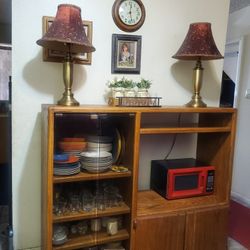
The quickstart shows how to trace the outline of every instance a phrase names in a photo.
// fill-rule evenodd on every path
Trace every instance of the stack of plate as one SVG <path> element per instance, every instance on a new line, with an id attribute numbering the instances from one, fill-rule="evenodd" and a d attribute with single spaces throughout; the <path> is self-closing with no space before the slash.
<path id="1" fill-rule="evenodd" d="M 104 172 L 111 168 L 112 164 L 112 155 L 110 152 L 102 151 L 96 152 L 98 151 L 94 151 L 92 152 L 83 152 L 80 154 L 80 158 L 81 166 L 83 170 L 87 170 L 88 172 L 95 173 Z"/>
<path id="2" fill-rule="evenodd" d="M 112 143 L 113 137 L 109 136 L 88 136 L 87 139 L 88 142 L 99 143 Z"/>
<path id="3" fill-rule="evenodd" d="M 112 151 L 112 143 L 103 143 L 99 142 L 101 143 L 93 142 L 87 142 L 87 145 L 88 151 L 104 151 L 108 152 Z"/>
<path id="4" fill-rule="evenodd" d="M 64 153 L 68 155 L 73 155 L 79 158 L 80 157 L 80 153 L 85 150 L 87 143 L 85 142 L 85 138 L 63 138 L 62 140 L 58 142 L 59 149 Z"/>
<path id="5" fill-rule="evenodd" d="M 62 153 L 61 157 L 60 155 L 55 155 L 54 158 L 54 175 L 64 176 L 77 174 L 81 171 L 80 170 L 79 158 L 73 155 L 69 156 L 65 156 L 69 158 L 64 158 Z"/>

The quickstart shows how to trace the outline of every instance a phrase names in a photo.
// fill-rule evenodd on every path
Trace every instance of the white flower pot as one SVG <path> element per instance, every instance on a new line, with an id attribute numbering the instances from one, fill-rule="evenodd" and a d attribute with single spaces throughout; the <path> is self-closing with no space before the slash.
<path id="1" fill-rule="evenodd" d="M 112 97 L 114 98 L 123 97 L 124 95 L 124 93 L 123 88 L 112 88 Z"/>
<path id="2" fill-rule="evenodd" d="M 135 91 L 134 89 L 128 88 L 129 89 L 125 89 L 124 94 L 125 97 L 135 97 L 136 96 Z"/>
<path id="3" fill-rule="evenodd" d="M 148 89 L 143 88 L 139 88 L 137 92 L 137 97 L 149 97 L 150 96 L 148 90 Z"/>

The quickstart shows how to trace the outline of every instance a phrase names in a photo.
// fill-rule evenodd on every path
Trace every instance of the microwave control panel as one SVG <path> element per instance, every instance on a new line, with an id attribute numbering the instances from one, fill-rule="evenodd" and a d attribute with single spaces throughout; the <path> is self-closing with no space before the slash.
<path id="1" fill-rule="evenodd" d="M 207 179 L 206 188 L 206 192 L 213 192 L 214 186 L 214 170 L 209 170 L 207 174 Z"/>

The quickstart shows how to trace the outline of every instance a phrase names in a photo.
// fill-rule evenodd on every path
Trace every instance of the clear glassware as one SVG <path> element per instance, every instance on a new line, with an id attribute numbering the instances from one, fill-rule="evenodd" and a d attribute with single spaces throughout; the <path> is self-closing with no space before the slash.
<path id="1" fill-rule="evenodd" d="M 97 232 L 101 230 L 101 219 L 99 218 L 94 218 L 96 219 L 91 219 L 90 223 L 91 225 L 91 231 L 93 232 Z"/>
<path id="2" fill-rule="evenodd" d="M 62 225 L 54 225 L 53 228 L 53 232 L 52 241 L 53 245 L 59 245 L 63 244 L 68 240 L 67 235 L 68 237 L 68 230 L 66 226 Z"/>
<path id="3" fill-rule="evenodd" d="M 122 197 L 119 193 L 119 189 L 115 186 L 111 185 L 104 187 L 104 193 L 106 205 L 106 207 L 111 207 L 118 206 L 122 199 Z"/>
<path id="4" fill-rule="evenodd" d="M 77 231 L 79 235 L 85 235 L 87 233 L 88 227 L 87 222 L 86 221 L 82 221 L 80 222 L 76 225 L 77 227 Z"/>
<path id="5" fill-rule="evenodd" d="M 95 206 L 94 201 L 94 197 L 90 192 L 86 191 L 87 192 L 83 192 L 82 195 L 81 199 L 82 201 L 82 210 L 86 212 L 89 212 L 93 210 Z"/>
<path id="6" fill-rule="evenodd" d="M 96 209 L 100 211 L 104 211 L 106 208 L 106 206 L 104 196 L 103 194 L 97 194 L 95 197 L 95 205 Z"/>
<path id="7" fill-rule="evenodd" d="M 65 199 L 61 198 L 59 199 L 57 199 L 54 204 L 53 209 L 53 213 L 58 216 L 61 216 L 67 213 L 67 201 Z"/>
<path id="8" fill-rule="evenodd" d="M 81 205 L 80 196 L 76 194 L 74 194 L 70 196 L 69 200 L 70 200 L 69 204 L 70 212 L 72 213 L 76 213 L 80 211 L 81 207 Z"/>

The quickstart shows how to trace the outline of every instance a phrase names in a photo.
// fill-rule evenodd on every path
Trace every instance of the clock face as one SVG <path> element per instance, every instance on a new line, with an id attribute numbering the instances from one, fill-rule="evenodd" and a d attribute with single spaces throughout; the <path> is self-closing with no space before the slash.
<path id="1" fill-rule="evenodd" d="M 145 8 L 141 0 L 115 0 L 115 1 L 112 8 L 112 16 L 115 23 L 121 30 L 128 32 L 133 32 L 139 29 L 143 24 L 145 19 L 146 13 Z"/>
<path id="2" fill-rule="evenodd" d="M 119 16 L 122 22 L 127 25 L 134 25 L 138 23 L 142 17 L 142 11 L 140 6 L 136 1 L 132 0 L 125 0 L 120 4 L 119 11 Z"/>

